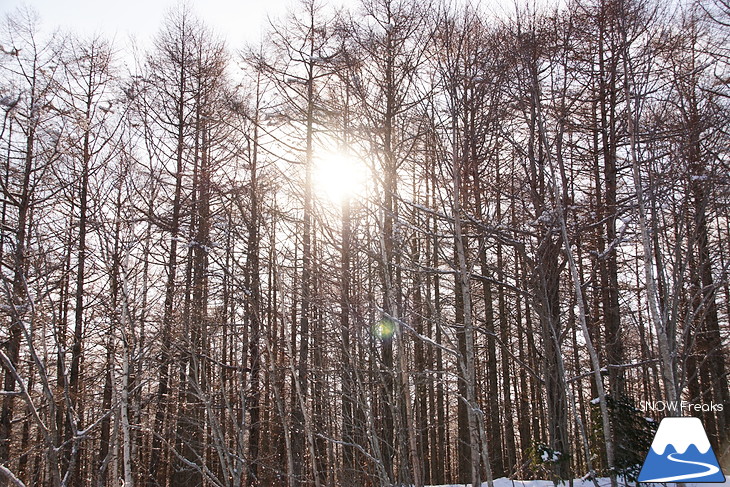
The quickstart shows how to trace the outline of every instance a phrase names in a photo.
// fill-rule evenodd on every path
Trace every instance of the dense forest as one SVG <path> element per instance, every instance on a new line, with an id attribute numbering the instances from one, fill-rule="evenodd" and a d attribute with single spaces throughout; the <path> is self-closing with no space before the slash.
<path id="1" fill-rule="evenodd" d="M 228 47 L 185 3 L 171 10 L 148 48 L 124 49 L 106 39 L 43 29 L 29 9 L 6 15 L 0 34 L 0 343 L 0 486 L 419 486 L 459 482 L 475 486 L 498 479 L 611 478 L 611 483 L 634 481 L 659 419 L 669 414 L 700 416 L 718 456 L 730 446 L 730 394 L 728 386 L 730 322 L 730 2 L 661 2 L 654 0 L 566 0 L 559 4 L 504 4 L 496 14 L 465 4 L 408 0 L 368 0 L 344 10 L 305 0 L 268 27 L 263 43 Z"/>

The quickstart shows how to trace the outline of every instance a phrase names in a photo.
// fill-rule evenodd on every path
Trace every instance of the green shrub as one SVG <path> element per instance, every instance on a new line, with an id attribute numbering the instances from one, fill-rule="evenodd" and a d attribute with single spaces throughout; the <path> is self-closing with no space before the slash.
<path id="1" fill-rule="evenodd" d="M 641 410 L 637 409 L 630 398 L 624 397 L 616 399 L 607 394 L 606 399 L 614 439 L 615 457 L 614 474 L 624 477 L 626 481 L 632 482 L 636 481 L 658 426 L 653 419 L 644 417 Z M 600 476 L 610 476 L 607 466 L 603 428 L 599 401 L 591 401 L 592 432 L 591 437 L 592 448 L 596 453 L 594 467 Z"/>

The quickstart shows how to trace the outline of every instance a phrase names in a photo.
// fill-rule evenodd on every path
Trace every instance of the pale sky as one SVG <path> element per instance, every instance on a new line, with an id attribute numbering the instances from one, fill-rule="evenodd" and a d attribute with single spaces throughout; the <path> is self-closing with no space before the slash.
<path id="1" fill-rule="evenodd" d="M 114 40 L 116 46 L 123 48 L 130 36 L 135 36 L 141 45 L 146 45 L 158 30 L 167 11 L 178 3 L 177 0 L 0 0 L 0 18 L 24 4 L 30 6 L 40 14 L 44 30 L 57 28 L 81 34 L 91 34 L 100 33 Z M 261 37 L 263 29 L 268 24 L 267 14 L 274 18 L 283 16 L 289 6 L 296 5 L 296 0 L 186 0 L 197 15 L 227 41 L 230 49 L 240 49 L 246 41 L 257 42 Z"/>

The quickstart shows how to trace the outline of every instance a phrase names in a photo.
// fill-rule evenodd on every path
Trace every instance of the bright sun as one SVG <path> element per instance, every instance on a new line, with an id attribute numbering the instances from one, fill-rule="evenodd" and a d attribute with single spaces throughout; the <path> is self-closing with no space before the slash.
<path id="1" fill-rule="evenodd" d="M 323 152 L 320 156 L 315 156 L 313 177 L 315 190 L 318 195 L 336 204 L 342 204 L 346 199 L 360 196 L 364 193 L 367 177 L 366 167 L 359 159 L 342 151 Z"/>

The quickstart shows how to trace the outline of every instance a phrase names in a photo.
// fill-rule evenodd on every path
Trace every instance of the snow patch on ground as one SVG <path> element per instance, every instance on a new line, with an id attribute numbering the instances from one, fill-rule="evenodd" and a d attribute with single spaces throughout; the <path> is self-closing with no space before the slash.
<path id="1" fill-rule="evenodd" d="M 512 480 L 505 478 L 494 479 L 494 487 L 554 487 L 553 482 L 548 480 Z M 684 487 L 730 487 L 730 475 L 726 475 L 726 481 L 722 483 L 705 484 L 701 483 L 684 483 Z M 575 479 L 572 487 L 595 487 L 594 483 L 589 480 Z M 676 483 L 657 484 L 653 483 L 649 484 L 645 483 L 641 483 L 641 487 L 675 487 Z M 446 484 L 437 486 L 427 486 L 430 487 L 471 487 L 471 484 Z M 610 487 L 610 479 L 606 478 L 599 478 L 598 483 L 600 487 Z M 619 482 L 619 487 L 635 487 L 636 483 Z M 570 487 L 567 481 L 562 484 L 562 487 Z M 481 487 L 487 487 L 487 483 L 483 482 Z"/>

